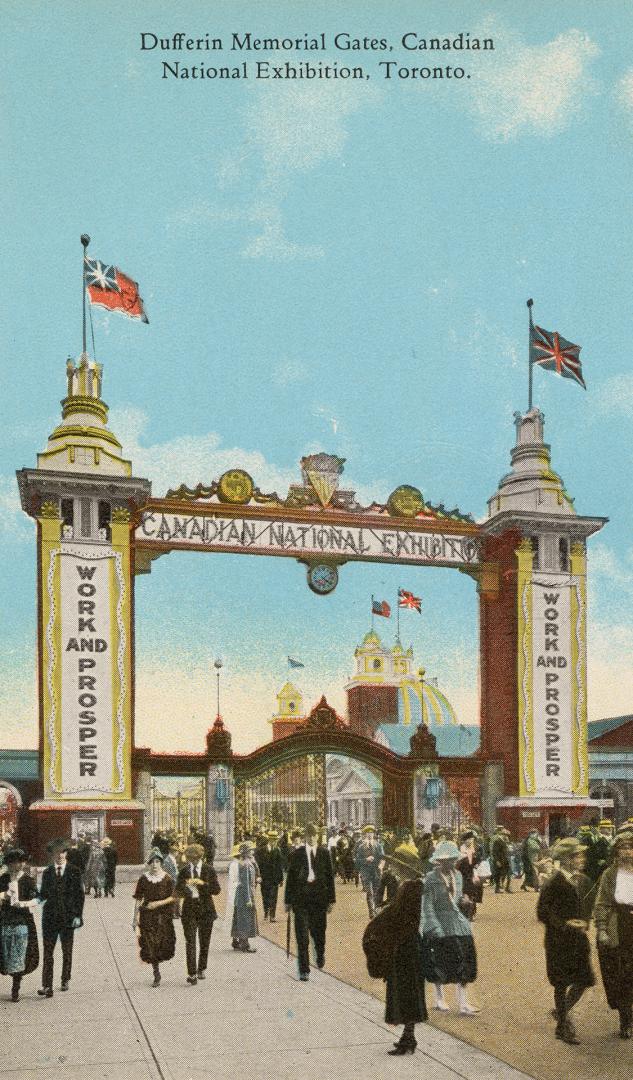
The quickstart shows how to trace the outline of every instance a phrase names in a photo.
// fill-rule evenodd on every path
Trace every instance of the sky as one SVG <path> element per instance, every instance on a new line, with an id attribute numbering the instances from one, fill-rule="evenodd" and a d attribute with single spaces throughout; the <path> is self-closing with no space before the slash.
<path id="1" fill-rule="evenodd" d="M 67 357 L 81 354 L 80 233 L 91 234 L 90 253 L 139 281 L 150 325 L 93 309 L 96 358 L 103 366 L 110 428 L 157 497 L 171 487 L 209 483 L 229 467 L 245 468 L 262 490 L 286 494 L 304 455 L 321 450 L 346 458 L 341 486 L 382 503 L 400 483 L 415 484 L 428 500 L 483 518 L 514 443 L 513 413 L 527 407 L 527 298 L 534 297 L 534 321 L 580 345 L 587 390 L 547 372 L 535 373 L 535 402 L 543 411 L 553 462 L 581 514 L 608 516 L 609 524 L 589 542 L 589 715 L 592 720 L 633 711 L 632 373 L 631 364 L 633 73 L 630 51 L 633 15 L 627 0 L 379 2 L 301 0 L 153 3 L 23 2 L 4 13 L 2 204 L 3 218 L 0 466 L 2 630 L 0 661 L 0 742 L 7 747 L 37 746 L 35 525 L 20 509 L 14 470 L 33 465 L 60 417 Z M 322 694 L 343 714 L 355 647 L 370 627 L 370 595 L 394 603 L 399 585 L 422 597 L 422 614 L 402 613 L 401 638 L 448 696 L 464 724 L 478 719 L 478 616 L 475 583 L 454 570 L 346 564 L 334 594 L 317 598 L 306 587 L 304 568 L 292 560 L 171 552 L 136 582 L 137 745 L 200 750 L 215 713 L 215 659 L 221 657 L 221 710 L 239 751 L 269 739 L 271 719 L 290 655 L 306 665 L 293 676 L 310 708 Z M 302 62 L 363 66 L 363 80 L 255 80 L 255 63 L 266 59 L 277 65 Z M 327 52 L 233 52 L 232 33 L 260 37 L 326 36 Z M 221 39 L 224 50 L 194 54 L 140 50 L 141 33 L 169 39 L 178 32 Z M 460 33 L 494 40 L 494 50 L 431 53 L 403 49 L 402 36 L 454 38 Z M 163 79 L 163 60 L 183 66 L 248 66 L 247 79 Z M 338 34 L 387 40 L 394 51 L 335 49 Z M 413 79 L 410 69 L 463 66 L 464 78 Z M 394 619 L 376 626 L 387 643 L 394 641 Z"/>

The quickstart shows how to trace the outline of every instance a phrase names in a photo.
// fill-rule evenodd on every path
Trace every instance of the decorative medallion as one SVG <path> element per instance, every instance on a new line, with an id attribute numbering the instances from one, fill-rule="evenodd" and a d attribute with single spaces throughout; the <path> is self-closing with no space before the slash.
<path id="1" fill-rule="evenodd" d="M 328 506 L 338 487 L 339 479 L 342 473 L 345 460 L 334 455 L 320 453 L 302 458 L 300 462 L 304 481 L 310 484 L 323 507 Z"/>
<path id="2" fill-rule="evenodd" d="M 408 517 L 416 517 L 424 508 L 424 502 L 422 494 L 417 488 L 407 485 L 402 485 L 395 489 L 389 497 L 387 507 L 389 514 L 393 516 Z"/>
<path id="3" fill-rule="evenodd" d="M 234 469 L 226 472 L 221 476 L 218 482 L 218 494 L 221 501 L 234 504 L 247 504 L 254 494 L 254 482 L 248 473 L 240 469 Z"/>
<path id="4" fill-rule="evenodd" d="M 111 517 L 113 523 L 122 524 L 130 523 L 131 517 L 130 511 L 125 507 L 117 506 L 113 508 Z"/>
<path id="5" fill-rule="evenodd" d="M 332 592 L 336 587 L 338 583 L 338 571 L 335 565 L 325 563 L 309 564 L 307 575 L 309 588 L 318 595 L 326 595 Z"/>
<path id="6" fill-rule="evenodd" d="M 60 519 L 60 514 L 58 502 L 51 501 L 42 502 L 39 516 L 43 518 Z"/>

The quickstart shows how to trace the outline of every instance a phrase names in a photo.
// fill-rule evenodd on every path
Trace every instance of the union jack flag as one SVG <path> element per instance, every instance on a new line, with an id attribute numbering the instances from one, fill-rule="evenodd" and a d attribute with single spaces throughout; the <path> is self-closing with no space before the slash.
<path id="1" fill-rule="evenodd" d="M 416 597 L 414 594 L 406 590 L 400 588 L 398 591 L 398 603 L 400 608 L 407 608 L 421 613 L 421 598 Z"/>
<path id="2" fill-rule="evenodd" d="M 579 355 L 581 347 L 566 340 L 557 332 L 551 332 L 532 324 L 530 338 L 530 355 L 531 362 L 538 365 L 547 370 L 552 370 L 564 377 L 573 379 L 586 389 L 586 385 L 583 378 Z"/>

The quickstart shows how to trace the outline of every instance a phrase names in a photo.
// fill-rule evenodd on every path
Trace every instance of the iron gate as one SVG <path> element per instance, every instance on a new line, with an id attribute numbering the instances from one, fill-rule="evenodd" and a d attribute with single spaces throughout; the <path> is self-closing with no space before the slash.
<path id="1" fill-rule="evenodd" d="M 159 831 L 163 833 L 173 832 L 187 837 L 194 829 L 206 830 L 206 785 L 204 777 L 198 779 L 189 777 L 177 778 L 159 778 L 152 779 L 151 815 L 153 832 Z"/>
<path id="2" fill-rule="evenodd" d="M 253 775 L 238 776 L 235 780 L 235 837 L 241 840 L 245 834 L 254 835 L 271 828 L 284 831 L 314 823 L 321 826 L 326 825 L 327 817 L 325 755 L 321 753 L 311 753 L 266 769 Z"/>

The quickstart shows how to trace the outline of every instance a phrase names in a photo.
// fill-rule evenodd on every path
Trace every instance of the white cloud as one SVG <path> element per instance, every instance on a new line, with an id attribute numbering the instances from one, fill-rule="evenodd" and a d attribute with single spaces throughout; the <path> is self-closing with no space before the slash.
<path id="1" fill-rule="evenodd" d="M 633 69 L 630 69 L 622 78 L 618 83 L 616 87 L 616 96 L 623 108 L 628 111 L 630 120 L 633 124 Z"/>
<path id="2" fill-rule="evenodd" d="M 377 99 L 379 92 L 369 86 L 323 82 L 307 86 L 288 83 L 282 88 L 264 88 L 253 98 L 247 115 L 247 132 L 249 141 L 257 150 L 264 168 L 266 186 L 275 186 L 292 173 L 306 171 L 327 160 L 340 156 L 349 134 L 346 121 L 361 107 Z"/>
<path id="3" fill-rule="evenodd" d="M 627 373 L 611 377 L 605 382 L 597 393 L 596 402 L 601 411 L 618 413 L 633 417 L 633 374 Z"/>
<path id="4" fill-rule="evenodd" d="M 580 108 L 583 96 L 593 87 L 587 71 L 588 64 L 599 52 L 597 45 L 585 34 L 575 28 L 566 31 L 547 43 L 530 46 L 519 36 L 498 23 L 492 21 L 476 32 L 478 37 L 495 37 L 496 52 L 481 56 L 470 83 L 471 105 L 483 134 L 493 139 L 508 140 L 522 133 L 550 136 L 564 129 Z"/>
<path id="5" fill-rule="evenodd" d="M 592 623 L 590 615 L 588 642 L 588 702 L 589 720 L 633 713 L 633 679 L 631 675 L 631 658 L 633 654 L 633 625 L 629 623 Z"/>
<path id="6" fill-rule="evenodd" d="M 34 536 L 34 527 L 33 523 L 22 510 L 16 476 L 0 476 L 0 535 L 21 542 L 33 542 Z"/>
<path id="7" fill-rule="evenodd" d="M 258 222 L 262 229 L 261 233 L 246 243 L 242 250 L 242 255 L 254 259 L 264 258 L 277 261 L 304 260 L 322 258 L 325 253 L 321 245 L 304 245 L 291 240 L 286 236 L 281 207 L 270 202 L 257 204 L 249 209 L 247 216 L 248 220 Z"/>
<path id="8" fill-rule="evenodd" d="M 301 382 L 307 379 L 308 375 L 308 369 L 306 364 L 299 360 L 295 359 L 283 358 L 272 368 L 272 378 L 274 383 L 280 387 L 284 387 Z"/>
<path id="9" fill-rule="evenodd" d="M 614 715 L 621 715 L 633 711 L 633 680 L 631 664 L 633 653 L 633 622 L 631 615 L 633 600 L 633 548 L 619 556 L 605 544 L 598 543 L 591 546 L 588 559 L 588 688 L 590 720 Z"/>
<path id="10" fill-rule="evenodd" d="M 167 219 L 167 228 L 239 222 L 257 226 L 257 233 L 244 244 L 241 253 L 245 258 L 280 261 L 312 260 L 324 257 L 324 248 L 319 244 L 305 244 L 288 236 L 282 214 L 283 201 L 297 176 L 308 172 L 325 162 L 339 159 L 349 135 L 349 118 L 361 108 L 379 99 L 380 93 L 374 86 L 324 83 L 317 85 L 287 83 L 275 89 L 259 85 L 252 88 L 244 115 L 244 128 L 241 141 L 234 151 L 225 152 L 217 163 L 215 178 L 218 190 L 243 195 L 244 205 L 218 206 L 200 201 L 173 212 Z"/>
<path id="11" fill-rule="evenodd" d="M 154 495 L 159 495 L 171 487 L 178 487 L 182 482 L 193 488 L 198 482 L 209 483 L 228 469 L 237 467 L 245 469 L 264 492 L 276 491 L 283 499 L 290 483 L 296 482 L 296 472 L 279 468 L 269 463 L 261 453 L 234 447 L 226 448 L 221 445 L 221 438 L 217 433 L 211 432 L 198 436 L 184 436 L 151 445 L 144 445 L 141 439 L 147 423 L 147 414 L 136 408 L 112 410 L 110 416 L 110 426 L 122 443 L 124 455 L 132 459 L 135 475 L 148 477 L 152 482 Z"/>

